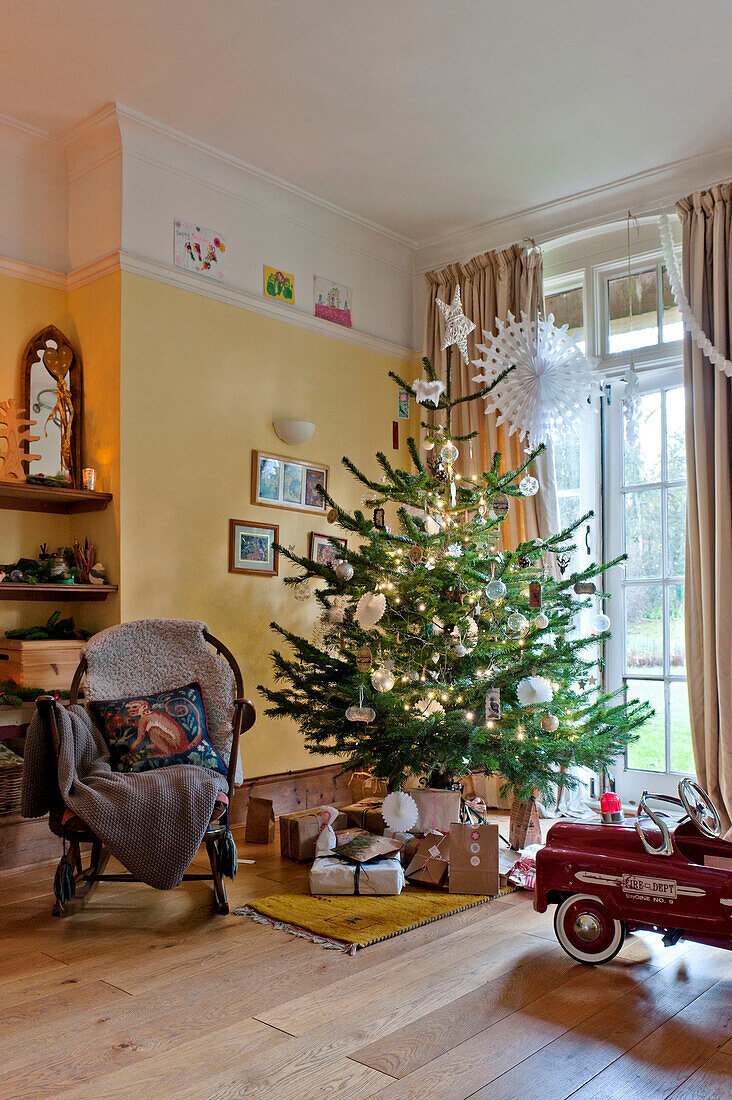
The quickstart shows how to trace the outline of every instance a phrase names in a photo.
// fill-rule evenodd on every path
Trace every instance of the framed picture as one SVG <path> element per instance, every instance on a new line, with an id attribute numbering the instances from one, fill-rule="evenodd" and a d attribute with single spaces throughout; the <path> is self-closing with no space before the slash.
<path id="1" fill-rule="evenodd" d="M 263 506 L 285 508 L 317 514 L 323 514 L 326 506 L 320 487 L 327 490 L 329 467 L 322 464 L 307 462 L 263 452 L 252 451 L 252 476 L 251 503 Z"/>
<path id="2" fill-rule="evenodd" d="M 340 557 L 338 550 L 333 546 L 329 540 L 331 537 L 343 548 L 347 548 L 347 539 L 339 537 L 323 535 L 311 531 L 309 541 L 309 555 L 312 560 L 322 565 L 334 566 Z"/>
<path id="3" fill-rule="evenodd" d="M 279 554 L 274 545 L 278 540 L 279 526 L 249 521 L 229 519 L 229 572 L 266 576 L 274 576 L 278 574 Z"/>
<path id="4" fill-rule="evenodd" d="M 400 390 L 398 394 L 398 419 L 408 420 L 410 416 L 410 395 L 408 391 Z"/>

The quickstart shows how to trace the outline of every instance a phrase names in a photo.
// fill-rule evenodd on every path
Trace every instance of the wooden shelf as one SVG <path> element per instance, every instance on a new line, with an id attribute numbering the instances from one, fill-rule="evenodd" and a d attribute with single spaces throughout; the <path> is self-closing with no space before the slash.
<path id="1" fill-rule="evenodd" d="M 56 601 L 60 602 L 75 601 L 98 601 L 105 600 L 107 596 L 118 591 L 118 585 L 108 585 L 45 583 L 32 584 L 8 582 L 1 582 L 0 587 L 0 600 Z"/>
<path id="2" fill-rule="evenodd" d="M 104 510 L 112 500 L 112 494 L 65 487 L 45 486 L 13 481 L 0 481 L 0 509 L 9 509 L 38 512 L 70 514 Z"/>

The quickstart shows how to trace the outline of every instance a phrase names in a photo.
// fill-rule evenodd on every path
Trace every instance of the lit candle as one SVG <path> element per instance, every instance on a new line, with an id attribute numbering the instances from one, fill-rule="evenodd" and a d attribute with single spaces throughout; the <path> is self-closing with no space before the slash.
<path id="1" fill-rule="evenodd" d="M 96 482 L 96 470 L 92 467 L 87 467 L 82 470 L 83 489 L 90 491 L 94 491 Z"/>

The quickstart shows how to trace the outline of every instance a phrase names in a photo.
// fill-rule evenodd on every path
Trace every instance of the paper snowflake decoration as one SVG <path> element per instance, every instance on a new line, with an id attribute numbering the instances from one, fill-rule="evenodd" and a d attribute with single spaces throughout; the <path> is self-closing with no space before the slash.
<path id="1" fill-rule="evenodd" d="M 508 423 L 510 435 L 516 432 L 534 448 L 561 431 L 573 428 L 586 403 L 592 379 L 590 363 L 575 342 L 567 333 L 567 325 L 557 328 L 552 314 L 533 323 L 523 311 L 519 322 L 509 313 L 507 322 L 497 322 L 498 330 L 495 335 L 482 331 L 486 343 L 475 345 L 485 358 L 473 361 L 473 365 L 484 370 L 472 380 L 487 386 L 509 367 L 515 367 L 486 397 L 486 413 L 498 413 L 497 425 Z"/>
<path id="2" fill-rule="evenodd" d="M 475 328 L 475 324 L 466 317 L 463 312 L 459 287 L 457 286 L 450 306 L 437 297 L 436 302 L 442 313 L 445 320 L 445 333 L 442 345 L 442 351 L 452 345 L 457 345 L 466 366 L 468 362 L 467 337 Z"/>

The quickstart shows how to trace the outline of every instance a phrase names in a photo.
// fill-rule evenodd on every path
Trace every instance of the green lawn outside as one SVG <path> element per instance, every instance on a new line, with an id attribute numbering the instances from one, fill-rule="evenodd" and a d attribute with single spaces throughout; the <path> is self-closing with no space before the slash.
<path id="1" fill-rule="evenodd" d="M 640 681 L 630 680 L 627 685 L 629 698 L 637 698 L 649 701 L 655 710 L 655 714 L 639 729 L 640 739 L 628 748 L 628 767 L 662 772 L 666 770 L 665 753 L 663 682 L 654 681 Z M 671 705 L 670 709 L 671 731 L 671 771 L 694 773 L 694 766 L 690 730 L 686 684 L 671 685 Z"/>

